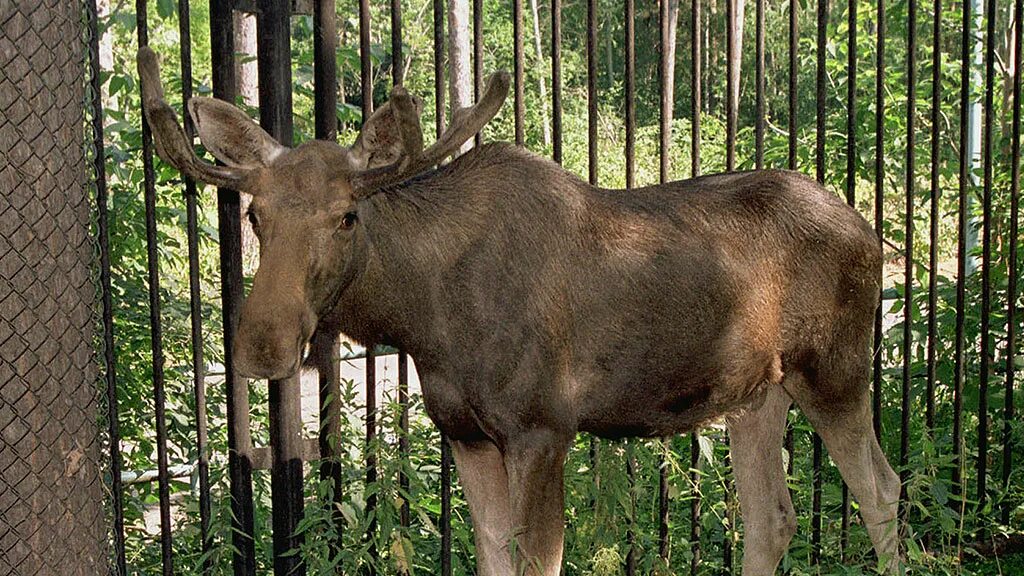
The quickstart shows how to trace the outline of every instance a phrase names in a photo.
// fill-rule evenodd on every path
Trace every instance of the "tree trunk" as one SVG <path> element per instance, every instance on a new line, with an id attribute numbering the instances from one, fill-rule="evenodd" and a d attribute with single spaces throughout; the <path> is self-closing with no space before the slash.
<path id="1" fill-rule="evenodd" d="M 97 405 L 96 286 L 92 270 L 95 240 L 91 234 L 92 206 L 86 181 L 83 133 L 84 79 L 83 4 L 79 2 L 18 2 L 0 3 L 0 101 L 4 102 L 0 125 L 0 299 L 0 485 L 0 574 L 47 574 L 92 575 L 108 573 L 107 536 Z"/>
<path id="2" fill-rule="evenodd" d="M 530 0 L 531 10 L 533 21 L 533 28 L 537 61 L 537 74 L 540 99 L 540 107 L 542 119 L 543 135 L 543 140 L 545 147 L 549 146 L 551 142 L 551 137 L 547 109 L 547 97 L 543 71 L 543 65 L 544 59 L 542 50 L 538 4 L 538 0 Z"/>
<path id="3" fill-rule="evenodd" d="M 237 89 L 243 103 L 251 107 L 258 107 L 258 72 L 256 58 L 257 43 L 256 20 L 254 15 L 235 11 L 234 16 L 234 44 L 236 56 L 235 62 Z M 243 263 L 243 270 L 248 274 L 254 273 L 258 265 L 258 241 L 246 216 L 251 199 L 250 195 L 243 193 L 240 197 L 241 223 L 241 240 Z"/>
<path id="4" fill-rule="evenodd" d="M 470 59 L 471 49 L 470 16 L 469 0 L 449 0 L 448 6 L 449 56 L 449 92 L 451 101 L 452 111 L 471 106 L 472 102 L 472 71 Z M 459 149 L 459 153 L 463 153 L 472 148 L 473 144 L 472 138 Z"/>
<path id="5" fill-rule="evenodd" d="M 671 156 L 668 152 L 671 141 L 671 129 L 674 116 L 674 106 L 675 64 L 679 0 L 660 0 L 666 3 L 664 11 L 664 32 L 662 38 L 662 56 L 664 63 L 664 76 L 661 80 L 662 86 L 662 107 L 665 115 L 661 120 L 662 124 L 661 129 L 665 154 L 661 160 L 661 181 L 670 181 Z"/>

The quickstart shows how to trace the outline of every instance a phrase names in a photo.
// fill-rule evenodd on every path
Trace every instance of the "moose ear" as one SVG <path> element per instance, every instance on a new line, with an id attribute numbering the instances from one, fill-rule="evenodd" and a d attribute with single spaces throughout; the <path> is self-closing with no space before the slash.
<path id="1" fill-rule="evenodd" d="M 252 169 L 269 166 L 272 161 L 287 150 L 237 107 L 217 99 L 202 97 L 195 97 L 189 100 L 189 111 L 202 143 L 217 159 L 232 167 Z"/>
<path id="2" fill-rule="evenodd" d="M 423 105 L 419 98 L 409 97 L 413 104 L 414 118 L 408 119 L 401 118 L 396 113 L 396 108 L 393 102 L 389 101 L 376 110 L 364 124 L 359 135 L 350 150 L 356 170 L 367 170 L 389 165 L 397 161 L 405 151 L 407 145 L 403 140 L 403 128 L 409 129 L 402 124 L 414 123 L 417 133 L 419 129 L 419 117 Z"/>

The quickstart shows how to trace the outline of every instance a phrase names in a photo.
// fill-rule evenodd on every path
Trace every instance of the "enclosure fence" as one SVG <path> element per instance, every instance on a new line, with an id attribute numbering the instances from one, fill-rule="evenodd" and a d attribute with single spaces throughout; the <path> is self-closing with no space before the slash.
<path id="1" fill-rule="evenodd" d="M 867 200 L 880 242 L 901 254 L 902 274 L 886 280 L 888 306 L 879 309 L 875 322 L 874 407 L 876 434 L 899 434 L 898 453 L 889 455 L 899 466 L 906 502 L 910 456 L 920 438 L 912 434 L 916 403 L 924 407 L 925 430 L 934 435 L 938 386 L 952 388 L 952 428 L 948 444 L 954 499 L 982 509 L 993 494 L 1008 485 L 1013 471 L 1017 333 L 1022 0 L 1012 3 L 1012 62 L 997 63 L 997 0 L 987 2 L 983 20 L 971 0 L 960 4 L 963 25 L 960 37 L 942 39 L 942 0 L 908 0 L 907 59 L 895 72 L 887 58 L 887 1 L 847 0 L 846 45 L 839 50 L 827 44 L 828 0 L 818 0 L 812 59 L 803 59 L 797 2 L 789 3 L 788 29 L 766 31 L 765 0 L 754 0 L 755 16 L 752 126 L 754 145 L 752 168 L 803 168 L 802 155 L 812 158 L 815 178 L 841 190 L 850 205 L 863 206 L 857 174 L 866 171 L 873 186 Z M 339 519 L 344 483 L 338 457 L 340 375 L 337 369 L 320 375 L 321 425 L 318 439 L 303 438 L 297 377 L 269 383 L 270 445 L 256 447 L 250 427 L 249 382 L 234 375 L 231 351 L 243 289 L 240 199 L 237 191 L 217 190 L 231 517 L 231 564 L 236 575 L 257 573 L 256 541 L 266 538 L 254 521 L 253 476 L 265 468 L 271 475 L 274 574 L 303 574 L 302 539 L 304 462 L 320 460 L 319 474 L 334 487 L 328 513 Z M 237 99 L 233 12 L 255 13 L 258 22 L 259 112 L 261 126 L 286 146 L 293 144 L 291 18 L 299 13 L 313 16 L 315 138 L 333 140 L 337 137 L 337 17 L 335 0 L 210 2 L 213 96 L 233 103 Z M 708 95 L 709 45 L 722 30 L 709 30 L 705 2 L 692 0 L 688 8 L 689 29 L 669 27 L 672 1 L 657 4 L 660 38 L 659 179 L 669 180 L 673 158 L 673 108 L 689 109 L 689 166 L 698 177 L 718 152 L 704 148 L 702 117 Z M 174 574 L 164 377 L 155 177 L 150 133 L 142 126 L 156 459 L 163 574 Z M 116 573 L 126 574 L 120 432 L 111 301 L 108 202 L 102 154 L 94 163 L 102 305 L 113 554 Z M 550 9 L 551 151 L 554 161 L 564 162 L 562 16 L 576 10 L 586 12 L 587 180 L 599 184 L 599 99 L 600 44 L 597 0 L 569 4 L 551 0 Z M 195 470 L 204 554 L 212 546 L 206 387 L 197 231 L 196 184 L 185 180 L 183 187 L 187 223 L 197 464 Z M 38 315 L 53 305 L 82 307 L 82 323 L 49 337 L 45 322 L 38 322 L 39 340 L 76 336 L 89 343 L 91 290 L 81 275 L 57 296 L 74 301 L 32 300 L 34 291 L 54 277 L 41 278 L 13 227 L 0 226 L 4 246 L 0 303 L 23 302 Z M 708 503 L 693 493 L 685 506 L 670 499 L 667 464 L 658 465 L 657 550 L 662 559 L 672 554 L 670 523 L 689 525 L 690 573 L 702 568 L 701 533 Z M 4 484 L 0 502 L 5 524 L 16 528 L 15 514 L 51 487 L 19 485 L 17 469 L 33 461 L 35 452 L 71 442 L 69 434 L 36 443 L 28 434 L 7 441 L 0 467 Z M 738 4 L 726 1 L 725 34 L 725 170 L 747 163 L 736 143 L 742 138 Z M 625 187 L 636 183 L 636 7 L 633 0 L 623 0 Z M 905 159 L 903 187 L 893 188 L 884 148 L 887 74 L 906 73 Z M 5 64 L 0 83 L 0 144 L 54 138 L 52 122 L 16 117 L 12 95 L 34 91 L 11 85 L 20 74 Z M 24 370 L 92 374 L 80 355 L 40 354 L 32 328 L 23 327 L 12 338 L 0 333 L 4 357 L 26 362 Z M 766 33 L 788 34 L 788 53 L 771 55 L 788 63 L 787 103 L 786 130 L 770 125 L 766 113 Z M 901 311 L 925 310 L 926 332 L 915 332 L 913 322 L 903 321 L 898 365 L 899 397 L 883 397 L 885 313 L 895 298 Z M 523 2 L 512 0 L 514 140 L 523 146 L 527 129 Z M 374 355 L 398 353 L 398 402 L 407 407 L 409 361 L 403 353 L 366 344 L 366 443 L 372 447 L 379 429 Z M 452 574 L 452 485 L 450 449 L 440 443 L 439 574 Z M 445 126 L 445 2 L 433 0 L 434 96 L 437 133 Z M 30 430 L 33 411 L 65 406 L 77 424 L 61 413 L 70 433 L 88 429 L 90 402 L 61 399 L 18 408 L 14 424 L 2 421 L 5 438 L 20 426 Z M 369 0 L 359 0 L 358 18 L 362 115 L 368 117 L 374 105 Z M 96 1 L 88 0 L 94 149 L 104 150 Z M 28 22 L 32 15 L 19 13 L 4 23 L 3 42 L 37 42 L 54 69 L 76 59 L 62 43 L 38 40 L 56 29 L 27 28 L 22 36 L 8 22 Z M 961 67 L 957 125 L 945 125 L 942 115 L 942 57 L 958 39 Z M 820 561 L 824 514 L 822 507 L 824 455 L 820 438 L 812 437 L 812 564 Z M 939 305 L 939 243 L 946 234 L 956 236 L 955 308 L 944 312 Z M 800 141 L 798 67 L 815 66 L 813 142 Z M 182 102 L 193 96 L 189 0 L 178 0 Z M 63 179 L 64 164 L 53 164 L 49 145 L 37 155 L 38 174 L 3 166 L 3 180 L 15 191 L 26 180 Z M 474 92 L 479 97 L 484 70 L 483 1 L 473 0 L 472 32 Z M 976 261 L 972 249 L 975 228 L 980 236 L 980 324 L 978 340 L 970 338 L 968 287 Z M 402 3 L 391 0 L 392 84 L 403 84 Z M 939 317 L 947 312 L 955 318 L 953 374 L 941 374 Z M 688 46 L 691 86 L 673 92 L 675 62 L 668 57 L 679 33 L 681 49 Z M 940 201 L 943 181 L 956 181 L 956 230 L 940 230 Z M 1011 119 L 1002 125 L 997 114 L 995 68 L 1006 65 L 1015 71 L 1005 106 Z M 948 179 L 941 174 L 942 132 L 959 134 L 958 174 Z M 845 178 L 827 182 L 828 140 L 844 141 Z M 60 129 L 73 130 L 80 116 L 78 94 L 56 90 L 55 110 L 70 110 Z M 1005 288 L 993 281 L 993 251 L 996 240 L 1008 246 Z M 826 73 L 831 58 L 845 52 L 845 99 Z M 97 515 L 98 484 L 65 496 Z M 848 546 L 852 507 L 843 486 L 839 541 Z M 63 253 L 86 248 L 88 239 L 75 235 L 46 254 L 59 263 Z M 138 45 L 148 44 L 147 0 L 136 0 Z M 691 482 L 700 482 L 700 438 L 694 433 L 689 448 Z M 629 530 L 625 570 L 632 576 L 637 568 L 638 534 Z M 4 384 L 4 407 L 29 401 L 29 391 Z M 785 134 L 785 153 L 770 158 L 766 144 L 772 130 Z M 720 544 L 724 569 L 733 573 L 732 526 Z M 1002 497 L 992 515 L 1006 525 L 1017 502 Z M 828 126 L 826 106 L 846 106 L 845 126 Z M 365 482 L 378 480 L 378 464 L 372 448 L 365 453 Z M 399 454 L 409 457 L 408 410 L 403 407 Z M 921 7 L 934 18 L 926 45 L 918 38 Z M 883 405 L 899 404 L 897 425 L 883 431 Z M 983 102 L 976 108 L 971 75 L 983 70 Z M 929 223 L 926 253 L 913 242 L 921 219 Z M 875 46 L 864 46 L 857 28 L 867 22 L 874 28 Z M 892 198 L 902 199 L 902 223 L 886 219 Z M 61 199 L 54 215 L 80 213 L 83 205 Z M 972 142 L 975 108 L 982 114 L 980 151 Z M 926 343 L 923 374 L 914 365 L 915 345 Z M 995 137 L 1009 131 L 1008 157 L 995 148 Z M 996 186 L 997 163 L 1009 169 L 1008 187 Z M 3 220 L 25 212 L 13 205 L 17 197 L 0 209 Z M 976 457 L 968 461 L 964 447 L 969 431 L 976 440 Z M 858 50 L 874 49 L 875 63 L 866 70 Z M 916 100 L 920 82 L 932 83 L 931 99 Z M 980 221 L 975 225 L 971 206 L 976 190 L 980 191 Z M 985 38 L 981 67 L 973 58 L 977 38 Z M 3 550 L 0 565 L 29 562 Z M 597 461 L 605 443 L 590 442 L 590 457 Z M 928 217 L 919 216 L 921 191 L 927 192 Z M 400 515 L 403 526 L 414 522 L 406 502 Z M 874 146 L 864 147 L 858 135 L 874 132 Z M 377 495 L 369 494 L 365 512 L 372 517 Z M 790 429 L 786 447 L 793 454 L 795 433 Z M 860 114 L 866 97 L 874 114 Z M 366 555 L 379 554 L 370 537 Z M 926 306 L 914 304 L 918 294 L 926 295 Z M 989 455 L 993 440 L 1003 454 Z M 627 458 L 630 476 L 639 469 Z M 968 367 L 976 355 L 977 373 Z M 397 480 L 407 491 L 409 478 Z"/>

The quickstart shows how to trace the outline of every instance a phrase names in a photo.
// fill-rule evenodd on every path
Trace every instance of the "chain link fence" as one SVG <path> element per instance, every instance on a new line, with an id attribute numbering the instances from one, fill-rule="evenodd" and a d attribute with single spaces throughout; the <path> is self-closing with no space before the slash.
<path id="1" fill-rule="evenodd" d="M 95 248 L 90 232 L 91 211 L 83 150 L 84 63 L 83 6 L 77 1 L 51 0 L 36 2 L 0 0 L 0 269 L 0 574 L 24 575 L 63 574 L 100 574 L 107 573 L 106 538 L 97 415 L 97 372 L 95 360 L 95 286 L 90 268 Z"/>

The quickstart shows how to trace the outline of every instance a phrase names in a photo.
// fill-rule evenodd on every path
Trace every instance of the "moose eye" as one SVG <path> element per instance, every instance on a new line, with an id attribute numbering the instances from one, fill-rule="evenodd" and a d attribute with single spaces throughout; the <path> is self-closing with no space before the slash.
<path id="1" fill-rule="evenodd" d="M 343 230 L 350 230 L 354 227 L 358 220 L 357 214 L 354 212 L 349 212 L 344 214 L 340 223 L 339 228 Z"/>

